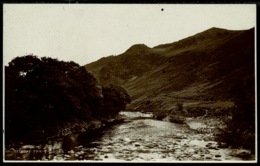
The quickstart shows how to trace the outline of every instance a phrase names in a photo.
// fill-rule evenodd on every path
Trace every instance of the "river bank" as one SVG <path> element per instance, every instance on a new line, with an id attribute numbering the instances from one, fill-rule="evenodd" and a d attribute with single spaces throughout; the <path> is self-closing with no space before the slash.
<path id="1" fill-rule="evenodd" d="M 11 160 L 29 160 L 52 161 L 84 161 L 91 162 L 95 161 L 116 162 L 148 162 L 153 161 L 157 162 L 196 161 L 219 162 L 253 161 L 254 157 L 250 152 L 244 149 L 239 149 L 225 148 L 218 142 L 214 139 L 214 132 L 198 131 L 198 129 L 202 127 L 207 128 L 208 125 L 204 123 L 206 119 L 188 119 L 186 124 L 178 124 L 165 121 L 156 120 L 152 118 L 152 113 L 148 114 L 137 112 L 121 112 L 120 115 L 124 116 L 124 120 L 119 123 L 115 123 L 112 125 L 97 133 L 88 133 L 71 135 L 71 138 L 75 139 L 74 145 L 65 152 L 62 146 L 65 140 L 63 139 L 57 139 L 44 145 L 39 146 L 25 145 L 17 149 L 13 149 L 13 152 L 17 151 Z M 19 156 L 17 152 L 23 152 L 23 154 Z M 37 149 L 44 149 L 44 151 L 39 150 L 37 153 Z"/>
<path id="2" fill-rule="evenodd" d="M 77 145 L 74 139 L 80 135 L 91 135 L 94 137 L 88 137 L 85 141 L 92 141 L 95 139 L 94 135 L 98 135 L 104 130 L 105 130 L 111 126 L 120 123 L 124 122 L 124 117 L 120 115 L 115 116 L 115 117 L 108 119 L 96 120 L 94 119 L 88 122 L 82 121 L 76 121 L 72 123 L 68 123 L 64 124 L 56 130 L 55 134 L 53 134 L 49 137 L 36 140 L 16 141 L 14 141 L 8 144 L 5 144 L 5 148 L 4 159 L 7 160 L 53 160 L 54 155 L 64 154 L 68 151 L 72 149 Z"/>

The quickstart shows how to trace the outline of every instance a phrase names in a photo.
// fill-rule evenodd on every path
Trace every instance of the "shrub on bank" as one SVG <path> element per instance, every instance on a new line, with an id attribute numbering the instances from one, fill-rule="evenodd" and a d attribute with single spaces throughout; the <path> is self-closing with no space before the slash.
<path id="1" fill-rule="evenodd" d="M 235 99 L 235 106 L 231 109 L 232 117 L 232 118 L 225 121 L 226 125 L 226 128 L 224 128 L 219 136 L 219 140 L 225 142 L 228 146 L 239 147 L 245 148 L 251 150 L 253 154 L 255 151 L 255 124 L 256 126 L 255 119 L 255 107 L 254 92 L 252 91 L 248 91 L 248 92 Z"/>
<path id="2" fill-rule="evenodd" d="M 157 110 L 153 112 L 153 117 L 158 120 L 162 120 L 168 116 L 168 113 L 165 111 L 161 110 Z"/>
<path id="3" fill-rule="evenodd" d="M 177 102 L 176 107 L 176 111 L 181 112 L 183 111 L 183 103 Z"/>
<path id="4" fill-rule="evenodd" d="M 198 107 L 190 107 L 186 109 L 188 113 L 189 116 L 194 117 L 202 116 L 206 114 L 206 109 Z"/>
<path id="5" fill-rule="evenodd" d="M 186 119 L 185 117 L 176 115 L 170 115 L 169 117 L 169 121 L 175 123 L 184 124 Z"/>

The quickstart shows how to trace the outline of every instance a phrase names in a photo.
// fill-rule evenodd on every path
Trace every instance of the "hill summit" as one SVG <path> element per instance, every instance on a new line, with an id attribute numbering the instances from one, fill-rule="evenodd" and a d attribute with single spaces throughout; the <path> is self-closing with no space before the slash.
<path id="1" fill-rule="evenodd" d="M 144 44 L 136 44 L 132 46 L 124 53 L 134 53 L 139 52 L 139 53 L 148 51 L 150 48 Z"/>

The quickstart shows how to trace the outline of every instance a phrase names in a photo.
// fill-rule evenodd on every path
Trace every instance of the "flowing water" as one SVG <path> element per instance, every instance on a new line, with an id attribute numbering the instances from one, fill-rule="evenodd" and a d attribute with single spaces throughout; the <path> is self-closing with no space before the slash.
<path id="1" fill-rule="evenodd" d="M 46 151 L 40 155 L 32 155 L 22 156 L 14 159 L 26 160 L 30 159 L 35 160 L 56 160 L 60 161 L 67 160 L 96 161 L 105 161 L 109 162 L 120 161 L 156 161 L 160 162 L 164 161 L 168 162 L 183 161 L 238 161 L 243 159 L 234 156 L 233 154 L 234 150 L 221 148 L 214 140 L 211 134 L 200 133 L 184 124 L 178 124 L 162 121 L 152 119 L 152 114 L 145 114 L 138 112 L 121 112 L 127 118 L 123 123 L 115 125 L 99 133 L 77 134 L 71 135 L 66 138 L 47 144 L 43 147 Z"/>

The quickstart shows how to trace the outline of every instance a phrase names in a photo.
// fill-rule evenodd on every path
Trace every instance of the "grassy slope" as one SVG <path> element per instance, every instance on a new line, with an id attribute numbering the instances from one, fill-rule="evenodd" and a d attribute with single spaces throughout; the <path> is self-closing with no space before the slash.
<path id="1" fill-rule="evenodd" d="M 101 84 L 106 84 L 111 83 L 121 85 L 128 91 L 132 98 L 132 102 L 128 109 L 137 109 L 141 111 L 167 110 L 171 111 L 175 107 L 175 103 L 179 101 L 184 103 L 184 107 L 188 107 L 192 105 L 217 108 L 220 107 L 229 107 L 233 105 L 231 101 L 234 96 L 232 90 L 238 87 L 242 91 L 246 91 L 254 85 L 254 29 L 243 31 L 232 31 L 216 28 L 210 29 L 179 41 L 150 48 L 142 44 L 134 45 L 121 55 L 104 58 L 90 64 L 86 65 L 86 69 L 92 71 L 99 80 Z"/>

